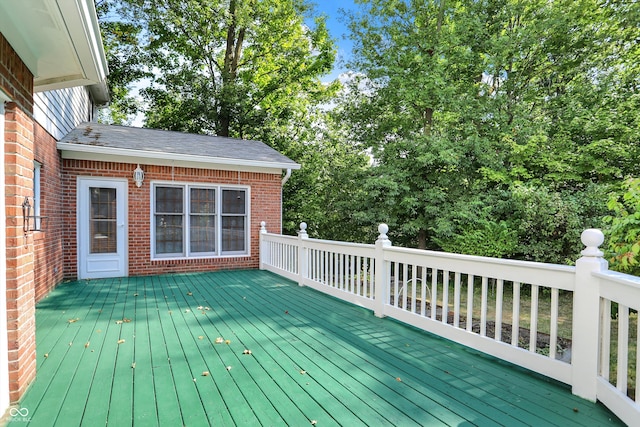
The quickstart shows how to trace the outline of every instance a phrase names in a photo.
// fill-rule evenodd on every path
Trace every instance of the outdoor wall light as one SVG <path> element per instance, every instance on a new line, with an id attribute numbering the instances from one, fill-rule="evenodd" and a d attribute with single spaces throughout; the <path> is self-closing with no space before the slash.
<path id="1" fill-rule="evenodd" d="M 31 205 L 29 201 L 28 197 L 25 197 L 23 204 L 22 202 L 23 222 L 23 230 L 25 233 L 29 231 L 29 223 L 31 216 Z"/>
<path id="2" fill-rule="evenodd" d="M 34 207 L 29 200 L 29 197 L 25 197 L 25 198 L 22 204 L 23 222 L 23 231 L 26 233 L 30 231 L 44 231 L 44 224 L 47 217 L 38 215 L 32 215 L 32 212 L 37 214 L 38 210 Z M 35 198 L 33 203 L 36 203 Z"/>
<path id="3" fill-rule="evenodd" d="M 139 163 L 133 173 L 133 179 L 137 187 L 141 187 L 144 179 L 144 171 L 141 169 Z"/>

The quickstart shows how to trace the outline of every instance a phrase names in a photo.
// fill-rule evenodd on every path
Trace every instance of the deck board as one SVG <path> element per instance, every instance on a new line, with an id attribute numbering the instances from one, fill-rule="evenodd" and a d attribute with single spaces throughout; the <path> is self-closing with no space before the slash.
<path id="1" fill-rule="evenodd" d="M 119 426 L 251 426 L 310 425 L 314 420 L 318 426 L 517 425 L 624 425 L 603 407 L 573 396 L 567 387 L 451 342 L 388 319 L 379 319 L 367 310 L 347 304 L 267 272 L 250 270 L 70 282 L 61 285 L 36 307 L 37 377 L 19 405 L 29 410 L 30 426 L 114 425 Z M 230 342 L 216 344 L 218 336 Z"/>

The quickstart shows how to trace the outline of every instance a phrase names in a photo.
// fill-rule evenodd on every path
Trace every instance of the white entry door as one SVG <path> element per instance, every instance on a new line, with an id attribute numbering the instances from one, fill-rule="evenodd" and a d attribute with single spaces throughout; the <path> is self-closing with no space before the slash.
<path id="1" fill-rule="evenodd" d="M 127 182 L 84 178 L 79 178 L 78 184 L 78 275 L 80 279 L 118 277 L 127 276 L 126 212 L 126 200 Z"/>

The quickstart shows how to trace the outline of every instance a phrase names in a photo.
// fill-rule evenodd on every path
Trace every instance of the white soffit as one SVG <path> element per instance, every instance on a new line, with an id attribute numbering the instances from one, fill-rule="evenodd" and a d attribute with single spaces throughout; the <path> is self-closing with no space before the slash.
<path id="1" fill-rule="evenodd" d="M 36 92 L 75 86 L 96 84 L 105 80 L 108 70 L 93 0 L 20 0 L 18 1 L 0 1 L 0 31 L 34 75 L 34 88 Z"/>

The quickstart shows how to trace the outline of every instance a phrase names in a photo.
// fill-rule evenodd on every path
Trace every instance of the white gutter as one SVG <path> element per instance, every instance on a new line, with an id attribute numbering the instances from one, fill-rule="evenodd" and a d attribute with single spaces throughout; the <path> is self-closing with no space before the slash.
<path id="1" fill-rule="evenodd" d="M 284 186 L 286 182 L 287 182 L 291 175 L 292 171 L 291 167 L 287 168 L 285 176 L 282 179 L 281 185 Z"/>
<path id="2" fill-rule="evenodd" d="M 196 155 L 136 150 L 101 146 L 91 146 L 75 143 L 57 142 L 57 149 L 61 151 L 63 158 L 102 160 L 117 157 L 122 161 L 128 163 L 147 163 L 159 160 L 175 162 L 183 162 L 214 165 L 221 165 L 276 169 L 299 169 L 301 166 L 295 163 L 275 162 L 232 158 L 214 157 L 208 157 Z"/>

